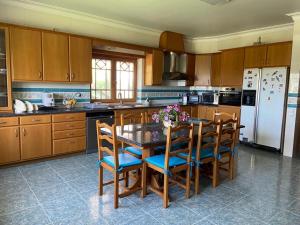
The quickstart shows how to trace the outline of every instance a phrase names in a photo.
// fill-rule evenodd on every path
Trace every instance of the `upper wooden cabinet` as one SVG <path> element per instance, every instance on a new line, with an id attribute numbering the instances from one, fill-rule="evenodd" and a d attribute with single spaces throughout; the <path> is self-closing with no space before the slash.
<path id="1" fill-rule="evenodd" d="M 265 45 L 261 46 L 257 46 L 247 47 L 245 49 L 245 58 L 244 67 L 247 68 L 259 68 L 264 66 L 265 64 L 267 53 L 267 46 Z"/>
<path id="2" fill-rule="evenodd" d="M 290 66 L 291 60 L 292 47 L 292 43 L 290 42 L 283 42 L 281 43 L 276 43 L 267 45 L 257 46 L 246 47 L 245 50 L 245 68 L 256 68 L 267 67 L 286 66 Z"/>
<path id="3" fill-rule="evenodd" d="M 145 68 L 144 85 L 161 85 L 162 81 L 163 67 L 164 59 L 164 55 L 162 51 L 154 49 L 151 53 L 146 53 L 145 64 Z"/>
<path id="4" fill-rule="evenodd" d="M 280 43 L 276 43 L 268 45 L 267 52 L 267 54 L 265 66 L 271 67 L 280 66 L 290 66 L 291 62 L 292 46 L 292 42 L 284 42 Z"/>
<path id="5" fill-rule="evenodd" d="M 69 46 L 70 68 L 70 81 L 73 82 L 85 82 L 90 83 L 92 78 L 91 59 L 92 61 L 92 43 L 90 39 L 80 37 L 70 36 L 69 42 Z"/>
<path id="6" fill-rule="evenodd" d="M 186 85 L 188 86 L 192 86 L 194 85 L 195 73 L 195 55 L 193 54 L 187 54 L 187 69 L 186 74 L 187 72 L 187 78 Z"/>
<path id="7" fill-rule="evenodd" d="M 66 82 L 70 80 L 69 71 L 69 55 L 68 36 L 63 34 L 59 34 L 51 32 L 42 32 L 42 41 L 43 63 L 43 70 L 44 80 L 47 81 L 61 82 Z"/>
<path id="8" fill-rule="evenodd" d="M 43 80 L 42 67 L 42 60 L 41 37 L 41 32 L 36 30 L 32 30 L 15 27 L 10 27 L 10 39 L 12 74 L 12 79 L 15 81 L 39 81 Z"/>
<path id="9" fill-rule="evenodd" d="M 211 83 L 211 56 L 210 54 L 207 54 L 203 55 L 196 55 L 195 62 L 195 78 L 194 85 L 197 86 L 209 86 Z"/>
<path id="10" fill-rule="evenodd" d="M 221 84 L 221 53 L 214 53 L 213 55 L 212 53 L 211 64 L 211 86 L 215 87 L 219 87 Z"/>
<path id="11" fill-rule="evenodd" d="M 221 54 L 221 86 L 242 86 L 243 75 L 244 67 L 244 48 L 235 48 L 237 49 L 224 50 Z"/>
<path id="12" fill-rule="evenodd" d="M 159 48 L 162 49 L 169 51 L 178 52 L 184 52 L 184 39 L 182 34 L 168 31 L 165 31 L 161 34 L 159 44 Z"/>

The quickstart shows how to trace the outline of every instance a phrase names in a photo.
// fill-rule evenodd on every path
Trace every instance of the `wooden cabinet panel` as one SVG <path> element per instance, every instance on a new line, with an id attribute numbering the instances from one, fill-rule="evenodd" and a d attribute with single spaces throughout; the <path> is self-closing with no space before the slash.
<path id="1" fill-rule="evenodd" d="M 191 106 L 180 106 L 182 112 L 183 111 L 184 111 L 190 115 L 191 115 Z"/>
<path id="2" fill-rule="evenodd" d="M 52 122 L 61 122 L 78 121 L 85 120 L 86 116 L 85 118 L 85 113 L 67 113 L 63 114 L 58 114 L 52 115 Z"/>
<path id="3" fill-rule="evenodd" d="M 72 152 L 81 151 L 86 149 L 86 137 L 84 136 L 85 137 L 67 138 L 69 139 L 54 140 L 53 143 L 53 154 L 55 155 L 59 154 L 63 154 Z"/>
<path id="4" fill-rule="evenodd" d="M 146 54 L 145 63 L 145 68 L 144 85 L 161 85 L 162 81 L 163 70 L 164 56 L 163 52 L 159 50 L 153 50 L 152 53 L 148 53 Z"/>
<path id="5" fill-rule="evenodd" d="M 223 51 L 221 54 L 221 85 L 224 86 L 230 86 L 228 87 L 235 86 L 242 86 L 243 75 L 244 67 L 244 48 L 238 48 L 236 49 L 232 49 Z"/>
<path id="6" fill-rule="evenodd" d="M 92 44 L 90 39 L 78 37 L 70 36 L 69 43 L 69 53 L 70 65 L 71 79 L 70 77 L 71 82 L 85 82 L 90 83 L 92 78 L 91 59 L 92 61 Z"/>
<path id="7" fill-rule="evenodd" d="M 58 139 L 62 139 L 76 137 L 85 136 L 86 134 L 86 130 L 84 129 L 75 129 L 71 130 L 57 131 L 53 132 L 53 138 L 54 140 Z"/>
<path id="8" fill-rule="evenodd" d="M 5 164 L 15 162 L 20 160 L 20 151 L 19 132 L 19 127 L 6 127 L 4 128 L 0 128 L 0 164 Z"/>
<path id="9" fill-rule="evenodd" d="M 53 131 L 60 131 L 67 130 L 80 129 L 85 128 L 85 121 L 76 121 L 72 122 L 68 122 L 58 123 L 53 123 Z"/>
<path id="10" fill-rule="evenodd" d="M 221 84 L 221 53 L 214 53 L 213 55 L 212 53 L 211 64 L 211 86 L 215 87 L 219 87 Z"/>
<path id="11" fill-rule="evenodd" d="M 19 120 L 18 117 L 0 117 L 0 127 L 15 126 L 17 126 L 19 124 Z"/>
<path id="12" fill-rule="evenodd" d="M 43 79 L 42 68 L 42 62 L 41 39 L 41 32 L 36 30 L 23 29 L 18 27 L 10 27 L 10 39 L 12 74 L 12 79 L 15 81 L 40 81 Z"/>
<path id="13" fill-rule="evenodd" d="M 247 47 L 245 49 L 245 58 L 244 67 L 247 68 L 260 68 L 264 66 L 265 64 L 267 52 L 267 46 L 265 45 L 261 46 L 257 46 Z"/>
<path id="14" fill-rule="evenodd" d="M 199 105 L 198 108 L 198 117 L 202 119 L 206 119 L 207 106 L 205 106 Z"/>
<path id="15" fill-rule="evenodd" d="M 187 86 L 192 86 L 194 85 L 195 75 L 195 55 L 193 54 L 187 54 L 187 70 L 186 72 L 188 77 L 186 83 Z"/>
<path id="16" fill-rule="evenodd" d="M 218 107 L 212 106 L 208 106 L 207 108 L 206 115 L 206 119 L 211 120 L 213 120 L 214 113 L 217 109 L 218 111 Z"/>
<path id="17" fill-rule="evenodd" d="M 52 32 L 42 32 L 42 43 L 43 65 L 43 70 L 44 80 L 47 81 L 62 82 L 66 82 L 70 81 L 69 70 L 69 52 L 68 37 L 67 35 L 59 34 Z"/>
<path id="18" fill-rule="evenodd" d="M 198 118 L 198 106 L 191 106 L 191 112 L 190 116 L 193 118 Z"/>
<path id="19" fill-rule="evenodd" d="M 196 55 L 195 62 L 195 76 L 194 85 L 197 86 L 209 86 L 211 83 L 211 55 Z"/>
<path id="20" fill-rule="evenodd" d="M 220 112 L 225 112 L 231 114 L 236 113 L 236 114 L 239 120 L 240 116 L 240 107 L 236 106 L 223 106 L 219 105 L 221 106 L 217 107 L 217 111 Z M 225 120 L 229 119 L 231 118 L 229 118 L 223 117 L 225 118 L 221 118 Z"/>
<path id="21" fill-rule="evenodd" d="M 290 66 L 291 62 L 292 48 L 292 42 L 285 42 L 283 43 L 276 43 L 269 45 L 268 46 L 267 51 L 267 55 L 266 66 L 272 67 L 279 66 Z"/>
<path id="22" fill-rule="evenodd" d="M 20 127 L 21 131 L 21 159 L 24 160 L 43 157 L 52 155 L 51 154 L 51 124 L 44 124 L 40 125 L 32 125 L 22 126 Z"/>
<path id="23" fill-rule="evenodd" d="M 38 115 L 36 116 L 26 116 L 20 117 L 20 124 L 22 125 L 39 124 L 46 123 L 50 123 L 51 121 L 51 116 L 49 115 Z"/>

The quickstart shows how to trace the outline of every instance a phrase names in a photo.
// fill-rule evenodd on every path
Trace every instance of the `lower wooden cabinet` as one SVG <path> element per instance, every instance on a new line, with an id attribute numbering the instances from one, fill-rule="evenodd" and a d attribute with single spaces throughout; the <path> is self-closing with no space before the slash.
<path id="1" fill-rule="evenodd" d="M 72 152 L 81 151 L 86 148 L 86 137 L 84 136 L 80 137 L 70 138 L 65 139 L 55 140 L 53 142 L 53 154 L 55 155 L 68 153 Z"/>
<path id="2" fill-rule="evenodd" d="M 19 127 L 3 127 L 5 128 L 0 128 L 0 164 L 5 164 L 18 161 L 21 159 L 20 154 L 20 150 L 19 131 Z"/>
<path id="3" fill-rule="evenodd" d="M 40 124 L 36 125 L 20 126 L 21 134 L 21 159 L 24 160 L 38 158 L 48 156 L 50 156 L 52 152 L 51 149 L 51 124 Z"/>

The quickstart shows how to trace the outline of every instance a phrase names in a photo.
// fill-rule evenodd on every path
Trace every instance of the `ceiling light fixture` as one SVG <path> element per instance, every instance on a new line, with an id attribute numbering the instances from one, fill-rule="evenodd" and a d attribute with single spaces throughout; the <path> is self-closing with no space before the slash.
<path id="1" fill-rule="evenodd" d="M 218 5 L 230 3 L 232 0 L 199 0 L 202 1 L 211 5 Z"/>

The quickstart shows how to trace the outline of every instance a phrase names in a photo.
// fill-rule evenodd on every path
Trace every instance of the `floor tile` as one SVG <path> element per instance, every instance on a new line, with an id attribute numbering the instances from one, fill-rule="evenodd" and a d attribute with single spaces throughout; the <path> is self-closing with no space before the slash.
<path id="1" fill-rule="evenodd" d="M 274 225 L 300 225 L 300 217 L 290 212 L 284 211 L 282 211 L 280 212 L 270 220 L 269 224 Z"/>
<path id="2" fill-rule="evenodd" d="M 11 214 L 5 215 L 0 216 L 0 224 L 7 225 L 46 225 L 50 224 L 50 222 L 43 210 L 39 207 L 35 207 L 27 209 Z"/>
<path id="3" fill-rule="evenodd" d="M 292 213 L 299 215 L 300 217 L 300 199 L 298 199 L 294 201 L 288 208 L 289 211 L 294 212 Z"/>

